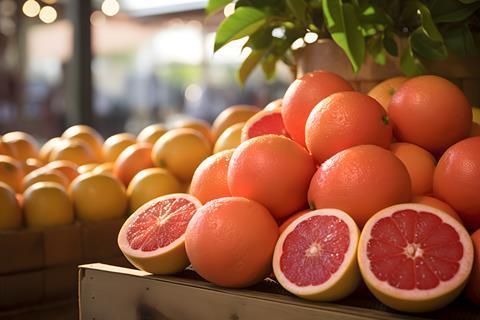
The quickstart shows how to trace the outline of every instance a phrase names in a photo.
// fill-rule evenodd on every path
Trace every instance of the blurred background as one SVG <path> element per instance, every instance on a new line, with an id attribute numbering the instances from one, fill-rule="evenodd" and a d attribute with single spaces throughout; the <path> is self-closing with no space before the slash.
<path id="1" fill-rule="evenodd" d="M 17 130 L 29 132 L 41 142 L 58 135 L 70 125 L 80 123 L 92 125 L 105 137 L 125 131 L 135 134 L 148 124 L 174 120 L 180 117 L 190 116 L 212 121 L 221 110 L 233 104 L 251 104 L 262 107 L 270 101 L 282 96 L 292 77 L 287 68 L 280 67 L 274 80 L 266 82 L 260 69 L 256 71 L 243 88 L 237 83 L 235 73 L 241 60 L 249 53 L 242 49 L 243 41 L 225 47 L 213 55 L 214 30 L 223 17 L 233 12 L 233 8 L 226 7 L 224 12 L 207 18 L 203 10 L 207 1 L 199 0 L 62 0 L 0 0 L 0 134 Z"/>

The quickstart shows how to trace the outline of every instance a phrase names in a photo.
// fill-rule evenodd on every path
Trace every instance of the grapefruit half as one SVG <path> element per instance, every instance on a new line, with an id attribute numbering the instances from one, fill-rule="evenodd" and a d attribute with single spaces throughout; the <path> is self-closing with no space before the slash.
<path id="1" fill-rule="evenodd" d="M 246 122 L 242 129 L 241 138 L 242 142 L 255 137 L 263 135 L 271 134 L 280 135 L 284 136 L 289 137 L 284 124 L 282 117 L 281 109 L 278 108 L 273 110 L 263 110 L 259 112 L 249 119 Z"/>
<path id="2" fill-rule="evenodd" d="M 436 310 L 446 305 L 455 299 L 463 288 L 472 268 L 473 258 L 473 247 L 469 235 L 463 226 L 447 213 L 427 205 L 408 203 L 388 207 L 378 212 L 367 222 L 362 231 L 358 248 L 358 260 L 361 273 L 365 282 L 373 294 L 386 305 L 396 310 L 408 312 L 424 312 Z"/>
<path id="3" fill-rule="evenodd" d="M 178 193 L 162 196 L 154 199 L 148 202 L 139 208 L 126 220 L 119 233 L 118 238 L 118 244 L 125 257 L 136 267 L 147 272 L 155 274 L 170 274 L 182 271 L 189 263 L 185 248 L 185 231 L 190 220 L 201 205 L 200 201 L 191 195 Z"/>
<path id="4" fill-rule="evenodd" d="M 320 301 L 332 301 L 341 299 L 352 293 L 358 286 L 360 282 L 360 275 L 356 259 L 357 244 L 359 237 L 359 230 L 352 218 L 346 213 L 337 209 L 320 209 L 302 215 L 290 224 L 281 234 L 276 245 L 273 258 L 273 269 L 276 278 L 283 287 L 293 294 L 306 299 Z"/>

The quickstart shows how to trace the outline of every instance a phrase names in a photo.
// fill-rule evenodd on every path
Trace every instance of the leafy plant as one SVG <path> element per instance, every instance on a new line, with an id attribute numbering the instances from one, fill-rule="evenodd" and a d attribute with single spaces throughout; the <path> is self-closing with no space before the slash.
<path id="1" fill-rule="evenodd" d="M 213 14 L 231 3 L 235 6 L 234 12 L 223 20 L 217 30 L 214 47 L 215 52 L 232 41 L 245 37 L 249 37 L 243 48 L 250 48 L 251 52 L 240 67 L 238 73 L 239 81 L 244 84 L 248 76 L 259 63 L 267 78 L 273 78 L 277 61 L 282 61 L 294 70 L 296 66 L 294 42 L 300 41 L 300 46 L 310 45 L 297 39 L 303 39 L 307 33 L 315 38 L 331 38 L 343 49 L 350 61 L 354 72 L 359 71 L 368 53 L 377 64 L 385 64 L 387 55 L 400 56 L 400 65 L 404 73 L 409 76 L 425 73 L 426 69 L 421 60 L 444 60 L 451 52 L 461 57 L 478 55 L 480 47 L 480 0 L 297 0 L 209 0 L 206 10 L 208 14 Z"/>

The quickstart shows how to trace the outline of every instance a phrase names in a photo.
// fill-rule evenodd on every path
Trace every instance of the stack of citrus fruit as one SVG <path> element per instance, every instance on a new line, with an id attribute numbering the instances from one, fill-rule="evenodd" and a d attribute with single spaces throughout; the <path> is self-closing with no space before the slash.
<path id="1" fill-rule="evenodd" d="M 410 312 L 437 310 L 453 301 L 463 290 L 474 303 L 480 304 L 480 242 L 480 138 L 470 104 L 461 90 L 447 80 L 436 76 L 390 79 L 374 88 L 368 95 L 354 91 L 349 83 L 334 73 L 317 71 L 295 80 L 282 98 L 261 109 L 244 105 L 230 107 L 218 115 L 212 126 L 201 120 L 180 121 L 169 127 L 162 124 L 151 125 L 135 136 L 125 133 L 115 135 L 105 140 L 89 126 L 74 126 L 38 149 L 32 137 L 18 132 L 4 135 L 0 142 L 0 196 L 2 200 L 0 228 L 14 228 L 22 224 L 22 207 L 27 225 L 41 227 L 71 222 L 75 217 L 92 221 L 117 217 L 130 213 L 118 236 L 118 245 L 132 264 L 148 272 L 163 274 L 179 272 L 189 264 L 205 279 L 220 286 L 243 287 L 257 283 L 272 273 L 285 289 L 302 298 L 323 301 L 342 299 L 352 293 L 363 280 L 375 297 L 393 309 Z M 47 205 L 58 207 L 50 211 Z"/>
<path id="2" fill-rule="evenodd" d="M 240 105 L 230 108 L 220 114 L 213 124 L 209 142 L 204 133 L 191 125 L 172 130 L 157 140 L 152 150 L 154 164 L 165 168 L 181 182 L 191 181 L 189 192 L 160 197 L 137 209 L 124 225 L 119 235 L 119 245 L 133 264 L 147 271 L 161 273 L 179 272 L 189 263 L 205 279 L 220 286 L 245 287 L 260 281 L 272 271 L 280 284 L 295 295 L 311 300 L 330 301 L 344 298 L 355 290 L 362 279 L 377 298 L 394 309 L 410 312 L 422 312 L 441 308 L 455 299 L 469 281 L 467 293 L 474 303 L 479 303 L 479 230 L 472 237 L 468 234 L 480 228 L 480 137 L 474 137 L 478 124 L 472 121 L 472 109 L 462 91 L 445 79 L 434 76 L 390 79 L 378 85 L 367 95 L 354 91 L 347 81 L 332 73 L 321 71 L 307 74 L 293 82 L 282 99 L 274 101 L 262 111 Z M 213 143 L 214 155 L 208 154 Z"/>

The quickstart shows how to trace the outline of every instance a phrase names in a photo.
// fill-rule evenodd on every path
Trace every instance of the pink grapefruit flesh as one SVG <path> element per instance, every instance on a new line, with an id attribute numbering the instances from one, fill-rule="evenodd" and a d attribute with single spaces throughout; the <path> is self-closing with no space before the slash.
<path id="1" fill-rule="evenodd" d="M 358 285 L 360 277 L 356 260 L 356 251 L 359 234 L 356 224 L 345 212 L 335 209 L 321 209 L 302 214 L 287 226 L 278 241 L 274 252 L 273 265 L 275 276 L 285 289 L 296 295 L 307 299 L 321 301 L 331 301 L 344 298 L 354 291 Z"/>
<path id="2" fill-rule="evenodd" d="M 185 194 L 171 194 L 165 196 L 159 197 L 150 201 L 135 211 L 126 221 L 119 232 L 118 241 L 119 246 L 122 252 L 133 265 L 142 270 L 156 274 L 169 274 L 181 271 L 189 264 L 185 249 L 184 236 L 187 226 L 190 220 L 201 205 L 200 201 L 191 195 Z"/>
<path id="3" fill-rule="evenodd" d="M 472 267 L 473 255 L 472 243 L 468 234 L 463 225 L 446 213 L 430 206 L 412 203 L 392 206 L 382 210 L 374 215 L 366 224 L 361 235 L 358 252 L 358 259 L 363 277 L 367 285 L 375 296 L 385 304 L 397 310 L 411 312 L 421 312 L 430 311 L 443 307 L 454 299 L 459 294 L 463 287 Z"/>
<path id="4" fill-rule="evenodd" d="M 288 137 L 288 134 L 285 128 L 282 117 L 280 109 L 275 109 L 273 110 L 264 110 L 259 112 L 247 121 L 242 129 L 241 138 L 242 142 L 255 137 L 270 134 L 280 135 Z"/>

